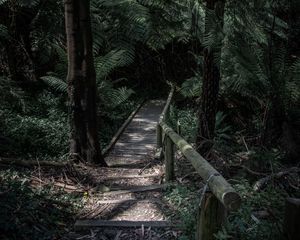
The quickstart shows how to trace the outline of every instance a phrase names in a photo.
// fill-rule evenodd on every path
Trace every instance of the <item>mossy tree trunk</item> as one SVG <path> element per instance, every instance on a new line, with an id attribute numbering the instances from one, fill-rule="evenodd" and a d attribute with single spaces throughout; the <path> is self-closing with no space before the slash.
<path id="1" fill-rule="evenodd" d="M 70 104 L 70 123 L 71 127 L 70 146 L 70 154 L 71 158 L 77 161 L 91 162 L 106 166 L 103 156 L 101 154 L 97 131 L 97 116 L 96 93 L 96 76 L 94 66 L 92 48 L 92 38 L 90 14 L 90 1 L 74 0 L 64 0 L 65 12 L 66 28 L 68 51 L 68 75 L 67 79 L 68 83 L 68 92 Z"/>

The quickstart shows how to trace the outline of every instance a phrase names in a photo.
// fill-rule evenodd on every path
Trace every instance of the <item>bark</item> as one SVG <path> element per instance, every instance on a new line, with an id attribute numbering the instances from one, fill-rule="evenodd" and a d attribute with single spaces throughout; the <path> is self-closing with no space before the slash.
<path id="1" fill-rule="evenodd" d="M 198 114 L 198 129 L 196 141 L 196 146 L 199 153 L 203 155 L 207 155 L 213 144 L 213 140 L 215 127 L 215 120 L 217 109 L 217 101 L 219 90 L 220 74 L 219 63 L 215 61 L 215 55 L 220 55 L 221 49 L 212 49 L 204 48 L 203 52 L 204 56 L 203 77 L 202 89 L 202 93 L 200 99 L 200 108 Z M 207 9 L 211 10 L 215 10 L 217 16 L 221 22 L 223 22 L 224 6 L 224 1 L 212 0 L 207 0 L 206 5 Z M 208 24 L 208 18 L 206 15 L 205 31 L 206 35 L 210 30 Z"/>
<path id="2" fill-rule="evenodd" d="M 106 164 L 101 153 L 98 136 L 97 124 L 96 83 L 96 76 L 94 66 L 92 48 L 92 38 L 90 16 L 90 1 L 72 0 L 65 0 L 65 12 L 66 28 L 68 51 L 68 75 L 67 79 L 68 83 L 68 92 L 70 104 L 70 123 L 71 127 L 70 146 L 70 155 L 74 160 L 87 162 L 98 163 L 101 165 L 106 166 Z"/>

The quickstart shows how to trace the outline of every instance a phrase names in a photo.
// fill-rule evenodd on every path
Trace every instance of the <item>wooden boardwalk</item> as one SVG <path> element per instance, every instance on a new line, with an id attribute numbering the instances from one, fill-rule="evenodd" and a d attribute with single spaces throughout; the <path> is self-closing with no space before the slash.
<path id="1" fill-rule="evenodd" d="M 118 166 L 133 167 L 137 167 L 144 164 L 148 160 L 152 158 L 156 147 L 156 127 L 158 120 L 159 116 L 163 109 L 165 101 L 153 100 L 143 105 L 134 117 L 113 148 L 110 152 L 106 160 L 109 166 L 117 167 Z"/>
<path id="2" fill-rule="evenodd" d="M 90 214 L 83 219 L 77 221 L 75 225 L 75 229 L 86 229 L 98 227 L 104 229 L 108 227 L 122 228 L 143 227 L 158 228 L 160 227 L 167 228 L 172 225 L 166 216 L 164 211 L 167 207 L 162 198 L 162 189 L 166 186 L 162 184 L 163 174 L 163 162 L 154 159 L 156 147 L 156 127 L 161 113 L 164 107 L 165 101 L 156 100 L 152 100 L 147 102 L 141 107 L 109 153 L 106 158 L 109 168 L 104 168 L 98 171 L 99 176 L 103 175 L 101 183 L 108 187 L 109 191 L 101 193 L 85 204 Z"/>

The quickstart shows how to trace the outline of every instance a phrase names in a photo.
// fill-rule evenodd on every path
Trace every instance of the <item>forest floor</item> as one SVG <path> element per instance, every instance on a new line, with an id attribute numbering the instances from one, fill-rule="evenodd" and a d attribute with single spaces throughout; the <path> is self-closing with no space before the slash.
<path id="1" fill-rule="evenodd" d="M 97 240 L 160 239 L 193 239 L 195 231 L 195 221 L 196 211 L 204 184 L 198 174 L 194 172 L 190 162 L 177 153 L 175 164 L 176 180 L 171 184 L 164 184 L 164 168 L 163 161 L 154 158 L 155 152 L 155 128 L 158 116 L 162 109 L 163 103 L 154 101 L 141 108 L 106 158 L 109 167 L 105 168 L 87 164 L 66 164 L 54 167 L 44 166 L 37 160 L 31 161 L 32 166 L 22 167 L 0 163 L 0 239 L 33 239 Z M 242 208 L 237 212 L 229 216 L 229 224 L 217 239 L 278 239 L 281 234 L 284 204 L 284 199 L 297 189 L 299 190 L 299 169 L 282 167 L 274 169 L 275 173 L 265 173 L 256 172 L 247 167 L 248 152 L 239 152 L 227 157 L 224 153 L 213 151 L 213 165 L 232 182 L 235 188 L 243 198 Z M 253 186 L 258 182 L 267 178 L 269 182 L 256 191 Z M 134 226 L 128 228 L 129 220 Z M 241 155 L 245 161 L 240 163 Z M 232 164 L 233 160 L 239 164 Z M 149 107 L 153 110 L 148 112 Z M 273 178 L 269 179 L 270 174 Z"/>
<path id="2" fill-rule="evenodd" d="M 150 101 L 142 107 L 128 126 L 114 147 L 106 158 L 109 167 L 105 168 L 83 164 L 72 164 L 57 168 L 40 166 L 38 161 L 30 170 L 5 168 L 1 172 L 2 189 L 0 191 L 4 206 L 20 206 L 18 210 L 11 212 L 3 210 L 7 218 L 1 218 L 7 225 L 4 229 L 4 237 L 11 238 L 18 232 L 17 236 L 27 235 L 37 239 L 44 234 L 60 239 L 177 239 L 181 233 L 179 223 L 180 217 L 171 199 L 167 197 L 167 192 L 172 193 L 172 184 L 163 184 L 163 175 L 164 171 L 163 162 L 154 158 L 156 145 L 156 136 L 155 132 L 158 119 L 164 105 L 164 101 Z M 90 218 L 93 223 L 98 223 L 97 227 L 91 225 L 83 226 Z M 25 227 L 33 225 L 31 233 L 24 231 Z M 111 226 L 99 226 L 99 220 L 103 221 Z M 128 221 L 136 226 L 128 228 Z M 111 224 L 117 221 L 117 225 Z"/>
<path id="3" fill-rule="evenodd" d="M 0 165 L 0 197 L 1 230 L 0 239 L 107 239 L 178 239 L 183 233 L 182 210 L 189 211 L 187 207 L 195 200 L 197 192 L 186 192 L 184 198 L 177 197 L 178 189 L 175 185 L 166 186 L 162 183 L 163 175 L 163 161 L 155 160 L 150 165 L 146 163 L 144 167 L 127 169 L 123 167 L 111 168 L 101 168 L 84 164 L 70 165 L 59 167 L 34 166 L 31 168 L 13 167 Z M 115 220 L 122 221 L 127 220 L 136 221 L 151 221 L 135 227 L 110 226 L 81 228 L 75 227 L 76 220 L 87 219 Z M 162 228 L 150 224 L 154 222 L 165 224 L 172 221 L 172 227 L 166 226 Z M 137 191 L 125 193 L 129 189 Z M 192 200 L 189 202 L 184 202 L 187 198 Z M 150 186 L 149 190 L 141 188 Z M 126 191 L 120 194 L 120 190 Z"/>

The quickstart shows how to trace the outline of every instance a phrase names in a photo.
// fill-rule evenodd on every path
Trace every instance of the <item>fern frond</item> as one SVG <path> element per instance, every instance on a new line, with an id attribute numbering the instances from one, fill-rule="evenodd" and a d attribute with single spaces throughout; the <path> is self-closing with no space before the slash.
<path id="1" fill-rule="evenodd" d="M 103 56 L 101 56 L 95 59 L 95 67 L 98 81 L 103 80 L 108 74 L 114 70 L 119 67 L 122 67 L 128 65 L 133 62 L 133 54 L 126 50 L 113 50 Z"/>
<path id="2" fill-rule="evenodd" d="M 61 79 L 53 76 L 44 76 L 40 78 L 50 87 L 59 92 L 63 93 L 67 93 L 67 83 Z"/>
<path id="3" fill-rule="evenodd" d="M 201 79 L 202 77 L 198 74 L 196 73 L 194 77 L 188 79 L 183 82 L 179 91 L 184 97 L 199 97 L 201 92 L 201 83 L 202 83 Z"/>
<path id="4" fill-rule="evenodd" d="M 101 95 L 100 95 L 102 102 L 106 108 L 113 109 L 121 105 L 129 99 L 134 93 L 134 91 L 125 87 L 123 87 L 115 89 L 113 88 L 112 83 L 106 81 L 102 81 L 100 85 L 99 86 L 99 91 L 101 91 Z"/>

